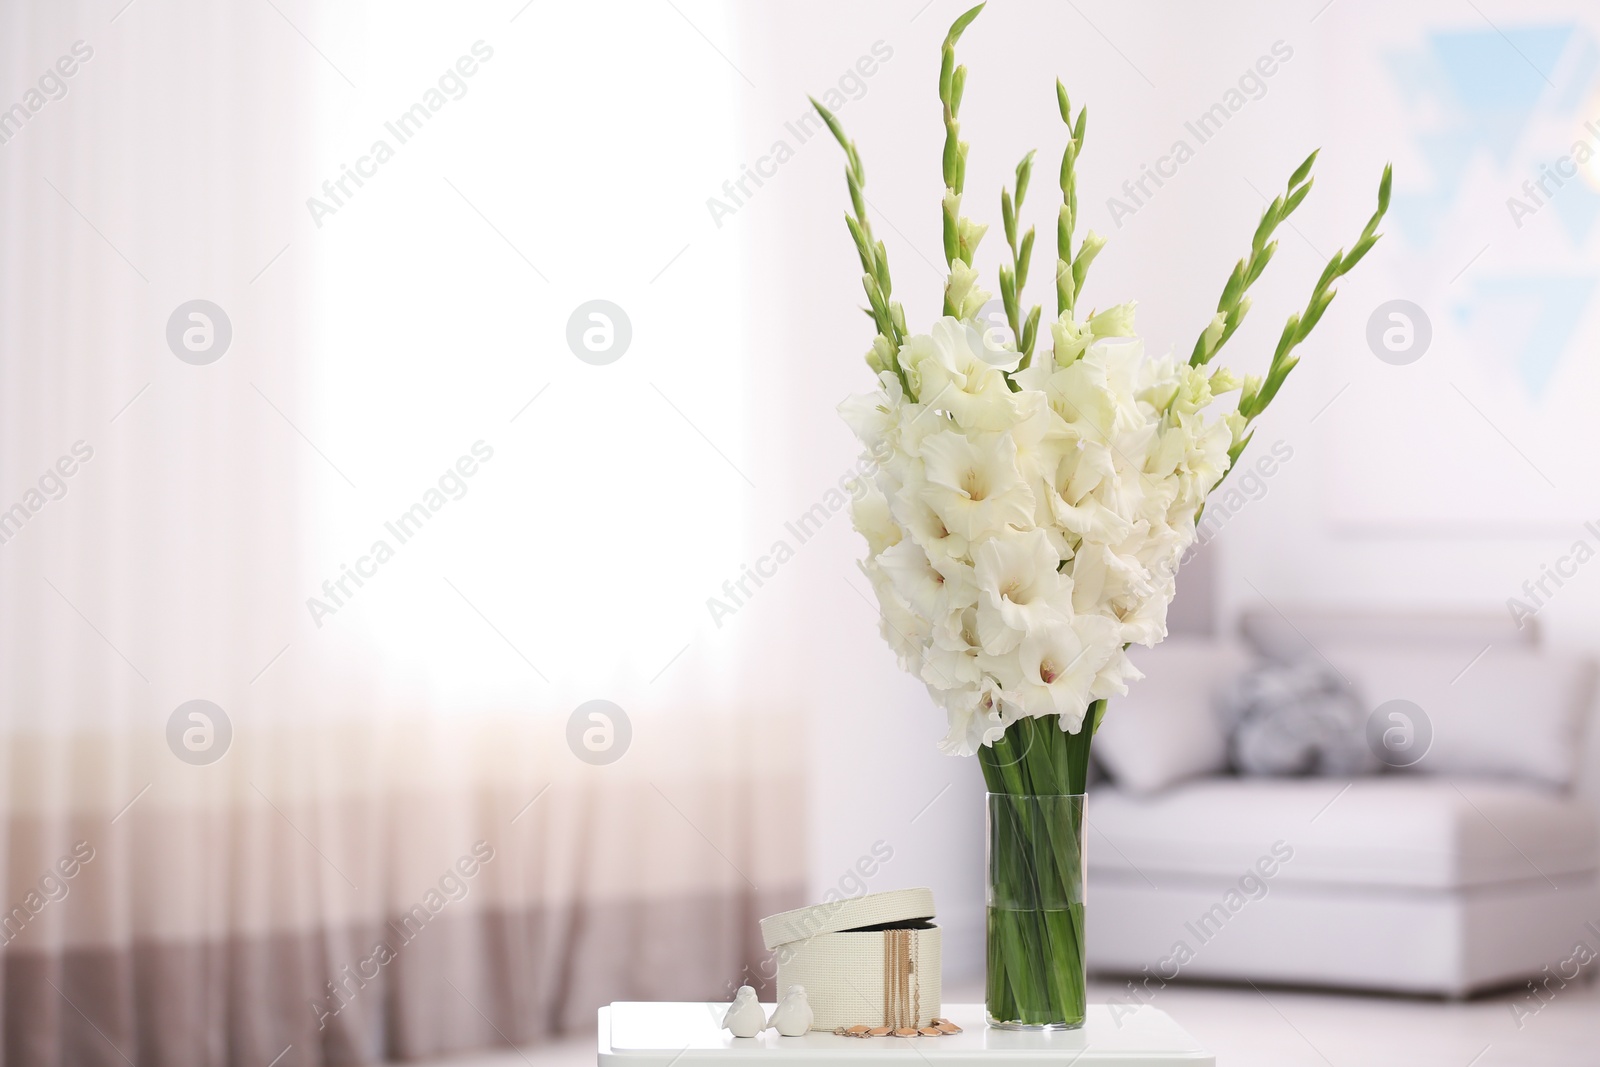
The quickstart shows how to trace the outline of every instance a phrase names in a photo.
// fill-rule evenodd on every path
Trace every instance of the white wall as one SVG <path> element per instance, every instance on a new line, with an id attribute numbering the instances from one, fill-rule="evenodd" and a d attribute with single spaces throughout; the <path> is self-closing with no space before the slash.
<path id="1" fill-rule="evenodd" d="M 1596 445 L 1589 401 L 1597 384 L 1597 323 L 1593 300 L 1566 300 L 1562 285 L 1591 285 L 1597 276 L 1594 234 L 1586 218 L 1600 206 L 1599 184 L 1575 179 L 1549 207 L 1516 225 L 1505 203 L 1543 163 L 1554 163 L 1579 136 L 1600 144 L 1580 123 L 1600 117 L 1594 9 L 1569 3 L 1485 9 L 1495 26 L 1453 5 L 1416 5 L 1373 19 L 1371 6 L 1341 4 L 1327 13 L 1325 42 L 1314 58 L 1329 152 L 1341 145 L 1340 186 L 1347 188 L 1345 158 L 1392 157 L 1396 165 L 1396 211 L 1382 250 L 1330 313 L 1306 364 L 1262 431 L 1290 439 L 1300 451 L 1264 499 L 1241 514 L 1225 541 L 1225 607 L 1266 596 L 1276 601 L 1408 606 L 1501 605 L 1582 537 L 1600 543 L 1582 524 L 1600 515 L 1592 457 Z M 1389 366 L 1372 357 L 1362 339 L 1367 314 L 1395 296 L 1413 300 L 1428 310 L 1435 331 L 1431 349 L 1412 366 Z M 1550 640 L 1593 644 L 1600 635 L 1600 577 L 1584 569 L 1552 598 L 1539 617 Z M 1451 84 L 1445 55 L 1471 46 L 1484 49 L 1481 91 L 1511 102 L 1497 115 L 1460 104 L 1474 87 Z M 1454 138 L 1468 143 L 1458 164 L 1440 168 L 1425 146 Z M 1314 230 L 1319 246 L 1349 231 Z M 1314 424 L 1310 419 L 1348 383 L 1348 388 Z M 1561 320 L 1569 307 L 1575 316 L 1569 331 Z"/>

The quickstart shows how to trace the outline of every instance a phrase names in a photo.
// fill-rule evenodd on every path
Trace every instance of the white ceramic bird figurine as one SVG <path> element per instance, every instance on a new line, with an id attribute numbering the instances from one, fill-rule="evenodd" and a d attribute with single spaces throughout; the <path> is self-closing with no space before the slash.
<path id="1" fill-rule="evenodd" d="M 814 1014 L 808 1002 L 804 987 L 800 985 L 791 985 L 785 995 L 778 1003 L 767 1025 L 777 1029 L 780 1035 L 791 1037 L 803 1036 L 810 1030 L 814 1019 Z"/>
<path id="2" fill-rule="evenodd" d="M 753 1038 L 767 1027 L 765 1014 L 758 1000 L 756 992 L 750 985 L 741 985 L 737 991 L 735 998 L 725 1015 L 722 1024 L 723 1028 L 730 1030 L 737 1038 Z"/>

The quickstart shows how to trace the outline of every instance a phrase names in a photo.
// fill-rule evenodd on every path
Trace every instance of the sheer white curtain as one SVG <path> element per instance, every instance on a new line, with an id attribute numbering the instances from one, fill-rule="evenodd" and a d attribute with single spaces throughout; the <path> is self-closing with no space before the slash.
<path id="1" fill-rule="evenodd" d="M 770 452 L 751 417 L 739 244 L 706 229 L 702 202 L 737 158 L 735 73 L 698 48 L 727 32 L 723 4 L 549 6 L 153 2 L 0 6 L 1 106 L 0 203 L 0 516 L 0 925 L 0 1051 L 6 1063 L 303 1063 L 425 1054 L 582 1026 L 598 999 L 719 993 L 754 957 L 753 918 L 795 895 L 801 858 L 760 828 L 796 818 L 795 711 L 770 623 L 716 628 L 704 601 L 747 562 L 746 530 Z M 568 349 L 568 318 L 591 299 L 624 309 L 633 339 L 619 360 L 598 366 Z M 620 706 L 632 733 L 623 758 L 595 766 L 569 745 L 569 716 L 592 698 Z"/>
<path id="2" fill-rule="evenodd" d="M 731 40 L 723 4 L 686 7 L 693 27 L 668 4 L 439 6 L 372 3 L 342 24 L 325 19 L 330 47 L 361 72 L 359 95 L 331 77 L 313 156 L 320 175 L 334 181 L 368 155 L 370 176 L 307 236 L 305 252 L 316 270 L 317 330 L 312 350 L 318 438 L 331 460 L 319 479 L 319 574 L 335 578 L 478 440 L 494 455 L 450 504 L 322 629 L 362 640 L 409 667 L 443 700 L 519 706 L 531 695 L 568 707 L 596 695 L 641 694 L 641 710 L 662 704 L 660 690 L 728 698 L 732 648 L 703 640 L 704 600 L 740 562 L 750 487 L 744 364 L 751 358 L 739 312 L 742 250 L 737 238 L 707 230 L 704 200 L 737 166 L 737 76 L 695 37 L 696 30 Z M 593 299 L 620 307 L 632 337 L 620 358 L 599 367 L 582 361 L 567 347 L 568 317 Z"/>

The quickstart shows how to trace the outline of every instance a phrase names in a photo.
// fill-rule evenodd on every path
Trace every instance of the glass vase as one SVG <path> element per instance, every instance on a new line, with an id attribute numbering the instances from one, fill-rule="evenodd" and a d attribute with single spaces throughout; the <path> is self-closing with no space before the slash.
<path id="1" fill-rule="evenodd" d="M 990 1026 L 1008 1029 L 1075 1029 L 1084 1025 L 1085 1013 L 1084 901 L 1085 897 L 1083 795 L 1035 795 L 987 793 L 987 961 L 986 1010 Z"/>

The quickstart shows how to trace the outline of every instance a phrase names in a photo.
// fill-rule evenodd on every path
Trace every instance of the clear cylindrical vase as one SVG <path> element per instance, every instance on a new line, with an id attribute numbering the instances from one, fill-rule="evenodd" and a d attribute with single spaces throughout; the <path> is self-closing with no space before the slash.
<path id="1" fill-rule="evenodd" d="M 1022 795 L 991 793 L 987 794 L 987 965 L 986 1006 L 989 1025 L 1011 1029 L 1074 1029 L 1083 1026 L 1085 1015 L 1084 901 L 1085 897 L 1083 795 Z"/>

